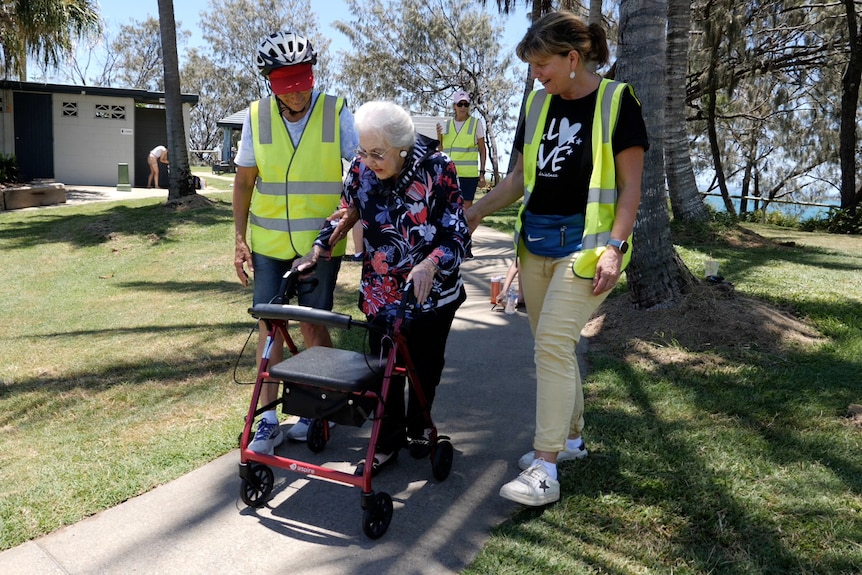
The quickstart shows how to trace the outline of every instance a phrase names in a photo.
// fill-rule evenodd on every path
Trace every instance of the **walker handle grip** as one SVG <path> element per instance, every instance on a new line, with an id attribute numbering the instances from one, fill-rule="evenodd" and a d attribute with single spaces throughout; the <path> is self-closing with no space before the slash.
<path id="1" fill-rule="evenodd" d="M 257 319 L 292 320 L 335 328 L 348 329 L 357 323 L 350 315 L 298 305 L 262 304 L 257 304 L 248 310 L 249 314 Z"/>

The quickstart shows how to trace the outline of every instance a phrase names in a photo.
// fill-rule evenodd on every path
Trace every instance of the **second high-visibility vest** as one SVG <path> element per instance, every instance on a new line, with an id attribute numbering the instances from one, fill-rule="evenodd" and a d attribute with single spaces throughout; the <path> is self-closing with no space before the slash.
<path id="1" fill-rule="evenodd" d="M 339 203 L 342 186 L 342 166 L 339 117 L 344 104 L 343 99 L 323 94 L 315 102 L 298 145 L 294 146 L 278 108 L 275 97 L 267 97 L 251 104 L 250 111 L 254 149 L 259 173 L 250 208 L 249 244 L 253 252 L 283 260 L 305 255 L 310 251 L 324 220 L 334 212 Z M 344 255 L 345 244 L 341 241 L 333 250 L 332 256 Z"/>
<path id="2" fill-rule="evenodd" d="M 614 220 L 618 192 L 617 188 L 612 140 L 613 131 L 616 125 L 623 91 L 631 88 L 629 84 L 603 79 L 599 86 L 591 136 L 593 165 L 589 186 L 585 217 L 585 226 L 580 253 L 573 263 L 574 274 L 583 278 L 593 278 L 599 257 L 607 247 Z M 524 200 L 516 221 L 515 238 L 515 248 L 518 249 L 522 219 L 536 180 L 539 149 L 551 99 L 544 90 L 536 90 L 529 95 L 526 109 L 524 153 Z M 621 271 L 629 264 L 632 252 L 631 248 L 623 256 Z M 627 240 L 631 247 L 631 235 Z"/>
<path id="3" fill-rule="evenodd" d="M 479 177 L 479 171 L 478 165 L 479 153 L 478 147 L 475 136 L 478 120 L 471 116 L 462 124 L 460 132 L 456 130 L 454 118 L 449 120 L 447 133 L 443 135 L 442 145 L 444 151 L 454 163 L 459 176 L 468 177 Z"/>

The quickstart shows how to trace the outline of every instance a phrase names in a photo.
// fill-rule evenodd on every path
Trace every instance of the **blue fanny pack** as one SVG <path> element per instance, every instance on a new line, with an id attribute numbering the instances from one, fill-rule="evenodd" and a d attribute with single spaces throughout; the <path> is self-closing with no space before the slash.
<path id="1" fill-rule="evenodd" d="M 585 225 L 584 214 L 562 215 L 539 215 L 526 211 L 522 228 L 525 247 L 532 253 L 539 256 L 557 258 L 568 256 L 581 249 L 582 239 Z"/>

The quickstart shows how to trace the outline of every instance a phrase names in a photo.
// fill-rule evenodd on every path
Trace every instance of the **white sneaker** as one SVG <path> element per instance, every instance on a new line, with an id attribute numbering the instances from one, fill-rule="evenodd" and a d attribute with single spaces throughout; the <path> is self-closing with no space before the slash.
<path id="1" fill-rule="evenodd" d="M 570 450 L 568 449 L 558 452 L 557 463 L 564 461 L 585 458 L 588 454 L 585 443 L 582 443 L 581 448 L 577 448 Z M 518 467 L 522 470 L 526 470 L 532 465 L 535 458 L 535 451 L 530 451 L 521 457 L 518 462 Z"/>
<path id="2" fill-rule="evenodd" d="M 307 436 L 310 424 L 312 420 L 308 418 L 300 418 L 300 420 L 291 427 L 286 433 L 287 438 L 293 441 L 297 441 L 302 442 L 307 441 Z M 329 428 L 332 429 L 336 423 L 329 421 Z"/>
<path id="3" fill-rule="evenodd" d="M 286 433 L 287 438 L 293 441 L 299 441 L 303 442 L 307 440 L 307 434 L 311 420 L 307 418 L 300 418 L 300 420 L 291 427 Z"/>
<path id="4" fill-rule="evenodd" d="M 264 419 L 260 419 L 253 441 L 249 443 L 248 449 L 257 453 L 269 455 L 274 455 L 274 448 L 281 444 L 284 440 L 284 436 L 279 425 L 270 423 Z"/>
<path id="5" fill-rule="evenodd" d="M 528 469 L 524 471 L 515 479 L 503 485 L 499 493 L 501 497 L 528 506 L 543 506 L 558 501 L 560 497 L 560 483 L 549 476 L 545 468 L 543 459 L 537 459 Z"/>

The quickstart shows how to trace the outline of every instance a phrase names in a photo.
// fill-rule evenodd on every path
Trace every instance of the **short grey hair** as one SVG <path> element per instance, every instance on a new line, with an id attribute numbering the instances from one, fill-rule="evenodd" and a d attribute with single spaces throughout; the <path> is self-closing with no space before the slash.
<path id="1" fill-rule="evenodd" d="M 373 133 L 379 135 L 387 145 L 404 150 L 411 148 L 414 144 L 416 139 L 414 122 L 408 112 L 394 102 L 384 101 L 373 101 L 363 104 L 356 112 L 354 118 L 357 134 L 366 133 Z"/>

